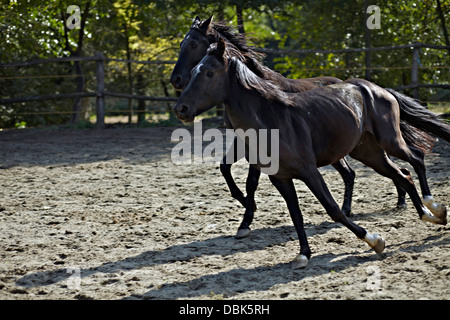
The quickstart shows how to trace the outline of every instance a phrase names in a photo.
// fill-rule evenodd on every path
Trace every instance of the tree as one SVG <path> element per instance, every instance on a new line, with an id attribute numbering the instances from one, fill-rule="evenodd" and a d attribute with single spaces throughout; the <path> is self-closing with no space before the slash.
<path id="1" fill-rule="evenodd" d="M 89 0 L 84 3 L 82 10 L 79 14 L 81 21 L 80 19 L 79 27 L 76 38 L 76 44 L 72 45 L 69 39 L 70 30 L 68 26 L 69 15 L 66 11 L 68 7 L 62 6 L 59 7 L 61 14 L 61 21 L 63 25 L 64 39 L 64 50 L 69 52 L 71 57 L 79 57 L 82 55 L 83 45 L 83 41 L 85 36 L 85 32 L 86 22 L 89 16 L 91 7 L 91 0 Z M 75 72 L 77 76 L 75 81 L 77 82 L 76 89 L 77 92 L 83 92 L 85 89 L 85 81 L 82 68 L 80 61 L 74 61 L 74 66 Z M 72 110 L 71 123 L 76 123 L 79 121 L 81 109 L 81 98 L 75 98 Z"/>
<path id="2" fill-rule="evenodd" d="M 377 1 L 381 15 L 381 29 L 368 30 L 365 23 L 367 19 L 365 8 L 371 1 L 363 0 L 280 1 L 272 0 L 152 0 L 81 0 L 76 3 L 80 9 L 80 29 L 69 29 L 66 23 L 72 13 L 66 10 L 74 1 L 40 0 L 0 2 L 0 63 L 55 57 L 92 56 L 99 50 L 106 57 L 133 60 L 177 60 L 180 41 L 189 29 L 193 18 L 198 15 L 204 20 L 213 13 L 215 19 L 241 26 L 241 32 L 245 31 L 250 42 L 257 46 L 275 49 L 338 49 L 386 46 L 416 42 L 446 45 L 450 42 L 447 28 L 450 2 L 441 0 L 428 0 L 420 2 L 409 0 L 388 1 L 384 0 Z M 293 79 L 326 75 L 342 78 L 370 76 L 375 83 L 389 88 L 410 83 L 411 49 L 371 53 L 317 54 L 294 55 L 290 54 L 268 54 L 264 62 L 270 67 Z M 51 64 L 29 68 L 3 68 L 2 75 L 4 79 L 0 79 L 1 98 L 95 90 L 95 74 L 91 62 L 79 62 Z M 111 61 L 105 64 L 106 77 L 105 84 L 108 91 L 147 95 L 176 95 L 168 81 L 173 65 L 140 65 Z M 81 108 L 90 103 L 90 99 L 77 99 L 67 108 L 67 101 L 38 102 L 0 106 L 0 126 L 12 126 L 19 120 L 35 125 L 78 121 Z M 443 66 L 449 62 L 448 52 L 443 50 L 421 49 L 419 58 L 422 66 Z M 420 83 L 450 83 L 448 70 L 442 68 L 424 68 L 419 71 Z M 107 108 L 121 109 L 125 113 L 133 108 L 134 100 L 106 99 Z M 74 112 L 72 118 L 64 114 L 50 115 L 23 115 L 24 111 Z M 146 102 L 148 106 L 162 110 L 171 109 L 169 104 Z M 364 66 L 396 68 L 387 70 L 364 70 Z M 433 94 L 435 90 L 421 89 L 420 97 Z M 140 113 L 145 110 L 146 104 L 142 102 L 138 106 Z M 53 78 L 56 74 L 70 77 Z"/>

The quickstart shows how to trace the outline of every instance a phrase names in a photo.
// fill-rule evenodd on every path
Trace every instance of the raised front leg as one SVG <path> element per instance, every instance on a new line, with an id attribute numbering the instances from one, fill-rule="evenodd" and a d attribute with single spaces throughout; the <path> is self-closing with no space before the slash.
<path id="1" fill-rule="evenodd" d="M 239 201 L 245 209 L 243 220 L 235 237 L 238 238 L 245 238 L 250 232 L 250 225 L 253 219 L 257 207 L 254 199 L 254 195 L 258 185 L 260 175 L 260 171 L 250 166 L 246 182 L 246 189 L 247 195 L 246 197 L 236 184 L 231 173 L 231 166 L 240 159 L 235 157 L 233 158 L 228 155 L 223 158 L 223 159 L 220 165 L 220 171 L 225 179 L 233 198 Z M 234 155 L 237 155 L 237 145 L 236 141 L 237 137 L 236 136 L 230 148 L 234 149 Z"/>
<path id="2" fill-rule="evenodd" d="M 237 137 L 236 136 L 226 156 L 222 160 L 220 164 L 220 170 L 222 174 L 225 179 L 229 189 L 233 198 L 239 201 L 244 208 L 246 207 L 246 201 L 245 197 L 243 193 L 236 184 L 232 176 L 231 171 L 231 166 L 240 159 L 237 158 L 237 145 L 236 141 Z M 230 149 L 234 151 L 234 158 L 229 155 Z"/>
<path id="3" fill-rule="evenodd" d="M 236 184 L 232 176 L 231 172 L 231 168 L 232 164 L 221 163 L 220 166 L 220 170 L 222 174 L 225 179 L 229 189 L 233 198 L 239 201 L 244 208 L 246 207 L 246 200 L 244 195 L 242 192 Z"/>

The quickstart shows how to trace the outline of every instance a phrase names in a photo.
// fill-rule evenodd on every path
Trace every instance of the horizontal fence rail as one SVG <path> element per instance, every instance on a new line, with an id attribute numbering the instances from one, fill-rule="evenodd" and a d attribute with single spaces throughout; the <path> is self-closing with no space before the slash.
<path id="1" fill-rule="evenodd" d="M 367 48 L 358 48 L 336 49 L 280 49 L 260 48 L 256 48 L 255 51 L 262 53 L 281 55 L 304 54 L 308 54 L 317 53 L 321 54 L 338 53 L 368 52 L 382 51 L 386 51 L 402 49 L 417 49 L 424 48 L 437 49 L 441 49 L 450 50 L 450 46 L 437 45 L 418 43 L 409 44 L 392 46 L 373 47 Z"/>
<path id="2" fill-rule="evenodd" d="M 102 53 L 98 53 L 91 57 L 80 57 L 82 56 L 43 59 L 39 59 L 23 62 L 16 62 L 0 64 L 0 68 L 27 67 L 50 63 L 90 61 L 95 62 L 96 80 L 97 87 L 95 92 L 79 92 L 54 94 L 20 97 L 4 98 L 0 99 L 0 104 L 8 104 L 38 101 L 96 97 L 97 127 L 104 127 L 104 119 L 105 115 L 104 104 L 105 97 L 131 99 L 148 101 L 175 102 L 179 98 L 173 97 L 160 97 L 111 92 L 106 91 L 104 82 L 105 78 L 104 67 L 104 62 L 112 62 L 157 65 L 174 64 L 177 62 L 172 60 L 164 61 L 160 60 L 150 61 L 144 61 L 125 59 L 108 58 L 104 57 Z M 418 99 L 418 88 L 439 88 L 450 89 L 450 84 L 422 84 L 418 82 L 418 75 L 419 69 L 430 68 L 450 68 L 450 66 L 421 66 L 419 63 L 419 49 L 424 48 L 443 50 L 450 50 L 450 46 L 435 45 L 419 43 L 413 43 L 402 45 L 365 48 L 329 49 L 301 49 L 297 50 L 283 49 L 255 48 L 257 52 L 280 56 L 293 55 L 341 53 L 364 52 L 369 52 L 408 49 L 413 51 L 411 66 L 375 67 L 368 66 L 359 68 L 330 68 L 326 69 L 316 68 L 306 68 L 301 70 L 314 71 L 360 70 L 411 69 L 411 84 L 399 86 L 394 90 L 412 90 L 412 96 Z M 0 76 L 0 79 L 41 78 L 69 78 L 84 77 L 84 75 L 52 75 L 20 76 Z M 29 112 L 25 114 L 51 114 L 76 113 L 81 111 L 63 111 L 59 112 Z M 144 112 L 141 110 L 130 110 L 130 112 Z"/>

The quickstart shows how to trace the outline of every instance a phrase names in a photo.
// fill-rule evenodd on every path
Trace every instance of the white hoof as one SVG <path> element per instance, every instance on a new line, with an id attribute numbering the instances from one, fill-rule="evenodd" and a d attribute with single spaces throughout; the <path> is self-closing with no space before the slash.
<path id="1" fill-rule="evenodd" d="M 436 224 L 440 224 L 444 225 L 447 224 L 447 210 L 445 206 L 441 204 L 434 202 L 434 200 L 432 196 L 428 196 L 423 199 L 423 203 L 425 206 L 429 211 L 424 210 L 425 214 L 422 217 L 423 220 L 431 222 Z M 429 212 L 432 212 L 431 213 L 434 217 L 429 217 Z"/>
<path id="2" fill-rule="evenodd" d="M 424 213 L 421 218 L 422 220 L 435 224 L 445 225 L 447 223 L 446 214 L 444 218 L 440 217 L 438 217 L 431 212 L 427 207 L 423 206 L 422 208 Z"/>
<path id="3" fill-rule="evenodd" d="M 292 261 L 291 268 L 292 269 L 296 269 L 305 268 L 308 264 L 308 258 L 304 255 L 300 254 Z"/>
<path id="4" fill-rule="evenodd" d="M 235 237 L 237 239 L 241 239 L 246 237 L 250 234 L 251 230 L 252 229 L 239 229 L 236 234 Z"/>
<path id="5" fill-rule="evenodd" d="M 365 242 L 369 244 L 369 245 L 376 253 L 380 253 L 384 250 L 385 246 L 385 241 L 381 236 L 376 233 L 372 235 L 368 233 L 366 233 L 366 235 L 364 239 Z"/>

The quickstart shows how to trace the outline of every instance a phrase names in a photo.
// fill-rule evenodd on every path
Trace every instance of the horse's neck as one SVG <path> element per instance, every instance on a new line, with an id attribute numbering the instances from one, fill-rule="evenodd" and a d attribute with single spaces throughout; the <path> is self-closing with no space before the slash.
<path id="1" fill-rule="evenodd" d="M 234 84 L 230 93 L 228 101 L 226 101 L 227 115 L 234 129 L 241 129 L 245 130 L 252 129 L 269 129 L 265 120 L 264 112 L 267 114 L 266 106 L 267 102 L 264 98 L 259 96 L 254 92 L 244 88 L 238 84 Z"/>

